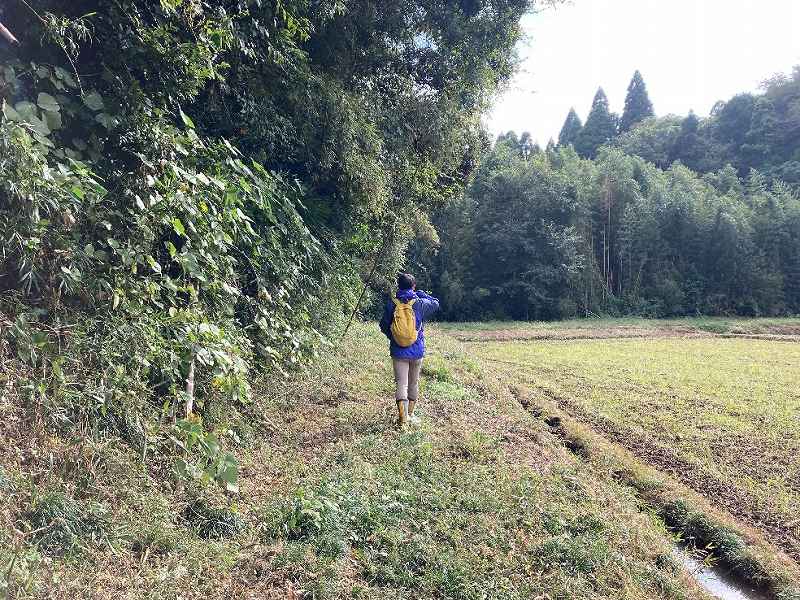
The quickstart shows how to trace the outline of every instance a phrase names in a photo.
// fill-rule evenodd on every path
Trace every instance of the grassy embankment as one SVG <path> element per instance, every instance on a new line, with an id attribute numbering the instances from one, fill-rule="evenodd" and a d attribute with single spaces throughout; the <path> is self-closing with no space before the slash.
<path id="1" fill-rule="evenodd" d="M 232 442 L 241 461 L 241 494 L 229 499 L 212 489 L 181 485 L 172 477 L 170 461 L 152 450 L 145 456 L 118 438 L 53 432 L 42 404 L 27 404 L 12 378 L 17 366 L 4 347 L 0 407 L 0 589 L 10 588 L 12 597 L 67 598 L 585 598 L 701 598 L 696 586 L 672 561 L 663 522 L 629 485 L 616 479 L 614 473 L 569 452 L 543 421 L 524 409 L 502 380 L 464 353 L 461 344 L 440 332 L 432 334 L 431 355 L 425 367 L 423 426 L 400 433 L 394 430 L 391 373 L 383 340 L 374 326 L 358 326 L 342 347 L 330 352 L 313 370 L 290 382 L 260 387 L 256 404 L 237 411 L 210 408 L 205 418 Z"/>
<path id="2" fill-rule="evenodd" d="M 797 458 L 800 453 L 800 344 L 775 342 L 776 338 L 796 340 L 800 319 L 767 320 L 687 319 L 663 322 L 623 321 L 571 322 L 560 328 L 549 324 L 481 324 L 444 327 L 452 334 L 467 341 L 468 350 L 524 388 L 527 400 L 574 420 L 571 443 L 587 445 L 600 435 L 601 454 L 619 455 L 618 448 L 608 448 L 608 440 L 631 451 L 638 459 L 669 474 L 704 496 L 698 501 L 712 511 L 718 506 L 761 532 L 755 535 L 776 545 L 797 560 L 800 555 L 800 462 Z M 765 573 L 754 564 L 740 564 L 742 572 L 758 577 Z M 670 493 L 659 493 L 650 499 L 664 509 L 670 501 Z M 730 339 L 729 335 L 764 336 L 768 339 Z M 729 562 L 743 562 L 741 555 Z M 618 336 L 642 339 L 612 339 Z"/>

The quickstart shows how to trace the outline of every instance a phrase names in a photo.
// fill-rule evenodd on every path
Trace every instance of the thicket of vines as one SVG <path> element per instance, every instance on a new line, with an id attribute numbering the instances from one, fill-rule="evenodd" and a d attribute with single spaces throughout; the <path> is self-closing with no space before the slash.
<path id="1" fill-rule="evenodd" d="M 376 289 L 394 274 L 411 239 L 436 240 L 426 214 L 460 193 L 485 144 L 478 121 L 493 92 L 512 74 L 520 16 L 531 7 L 527 0 L 417 1 L 403 5 L 372 1 L 236 0 L 89 1 L 12 0 L 0 8 L 0 20 L 21 42 L 0 46 L 0 229 L 0 303 L 4 368 L 20 371 L 15 379 L 35 413 L 45 415 L 53 428 L 119 435 L 143 450 L 178 448 L 180 473 L 236 486 L 235 459 L 224 451 L 224 428 L 214 431 L 201 418 L 210 405 L 245 406 L 251 399 L 250 385 L 258 372 L 269 378 L 302 366 L 322 351 L 357 297 L 363 276 L 374 269 Z"/>

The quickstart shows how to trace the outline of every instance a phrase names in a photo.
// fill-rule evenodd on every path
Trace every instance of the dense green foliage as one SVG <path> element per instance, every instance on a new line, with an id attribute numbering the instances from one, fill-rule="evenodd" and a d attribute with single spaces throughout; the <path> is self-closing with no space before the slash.
<path id="1" fill-rule="evenodd" d="M 619 120 L 610 110 L 605 92 L 598 90 L 585 125 L 571 109 L 560 133 L 558 149 L 550 145 L 545 153 L 526 153 L 513 131 L 501 136 L 482 164 L 465 197 L 444 210 L 434 221 L 445 244 L 433 254 L 417 247 L 417 263 L 443 295 L 448 319 L 492 318 L 543 319 L 596 314 L 666 316 L 704 314 L 779 315 L 800 312 L 800 202 L 797 195 L 800 142 L 800 67 L 789 77 L 777 76 L 765 83 L 762 95 L 742 94 L 716 106 L 709 119 L 700 120 L 696 115 L 655 117 L 642 76 L 637 70 L 629 86 L 623 116 Z"/>
<path id="2" fill-rule="evenodd" d="M 532 5 L 528 0 L 420 1 L 402 4 L 360 0 L 351 2 L 162 0 L 76 1 L 32 0 L 4 4 L 0 20 L 20 38 L 21 46 L 0 48 L 0 224 L 2 228 L 0 281 L 3 333 L 28 371 L 28 392 L 62 426 L 86 424 L 120 434 L 144 451 L 161 445 L 186 455 L 178 463 L 180 474 L 216 479 L 235 490 L 234 459 L 223 451 L 224 417 L 217 435 L 210 435 L 199 417 L 245 405 L 254 373 L 279 374 L 309 361 L 353 306 L 363 275 L 375 268 L 377 287 L 394 273 L 411 238 L 435 239 L 426 214 L 460 193 L 484 145 L 478 120 L 495 89 L 513 73 L 520 18 Z"/>
<path id="3" fill-rule="evenodd" d="M 770 184 L 756 171 L 743 183 L 732 166 L 701 177 L 678 163 L 664 172 L 639 157 L 625 155 L 620 150 L 602 149 L 596 161 L 581 159 L 570 147 L 539 154 L 525 161 L 509 135 L 500 139 L 479 170 L 464 199 L 451 206 L 434 221 L 446 242 L 439 253 L 418 259 L 433 287 L 440 290 L 447 318 L 458 320 L 488 318 L 547 319 L 598 314 L 665 316 L 706 314 L 775 315 L 800 312 L 800 199 L 783 183 Z"/>

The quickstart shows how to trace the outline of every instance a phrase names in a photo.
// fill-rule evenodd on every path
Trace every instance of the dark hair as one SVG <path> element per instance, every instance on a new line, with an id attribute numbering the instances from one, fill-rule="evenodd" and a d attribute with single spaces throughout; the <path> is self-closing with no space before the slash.
<path id="1" fill-rule="evenodd" d="M 416 280 L 411 274 L 405 273 L 399 273 L 397 280 L 398 288 L 401 290 L 409 290 L 413 288 L 416 284 Z"/>

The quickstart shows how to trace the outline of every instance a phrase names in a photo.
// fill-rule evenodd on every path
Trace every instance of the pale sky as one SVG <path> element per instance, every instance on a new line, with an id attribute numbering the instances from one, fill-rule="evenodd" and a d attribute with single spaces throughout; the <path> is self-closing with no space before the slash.
<path id="1" fill-rule="evenodd" d="M 613 110 L 621 114 L 628 83 L 637 67 L 642 73 L 657 115 L 675 114 L 686 115 L 691 108 L 700 116 L 706 116 L 717 100 L 727 100 L 736 93 L 757 90 L 760 82 L 777 72 L 788 73 L 800 60 L 800 0 L 574 0 L 569 4 L 524 17 L 523 24 L 528 39 L 520 45 L 521 70 L 506 91 L 500 95 L 485 121 L 494 135 L 510 130 L 529 131 L 543 147 L 551 136 L 556 139 L 570 107 L 574 106 L 584 122 L 597 88 L 603 86 Z"/>

